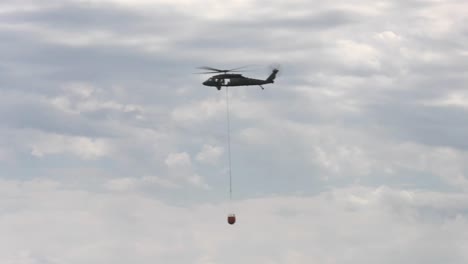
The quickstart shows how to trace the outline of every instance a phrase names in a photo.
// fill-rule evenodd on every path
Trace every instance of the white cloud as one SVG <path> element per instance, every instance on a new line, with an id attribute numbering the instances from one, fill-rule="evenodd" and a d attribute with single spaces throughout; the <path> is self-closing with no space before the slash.
<path id="1" fill-rule="evenodd" d="M 171 169 L 182 169 L 191 168 L 192 166 L 191 158 L 188 153 L 184 152 L 179 152 L 181 153 L 170 153 L 167 157 L 165 161 L 165 164 Z"/>
<path id="2" fill-rule="evenodd" d="M 318 260 L 322 263 L 375 263 L 376 259 L 381 263 L 411 263 L 437 259 L 449 259 L 451 263 L 465 263 L 468 257 L 464 249 L 467 236 L 468 221 L 465 214 L 468 207 L 466 193 L 454 194 L 393 189 L 384 187 L 370 188 L 356 186 L 342 189 L 336 189 L 309 197 L 280 196 L 236 201 L 230 206 L 226 203 L 206 203 L 190 206 L 172 206 L 137 192 L 117 193 L 112 192 L 96 193 L 78 190 L 63 190 L 58 186 L 44 187 L 40 181 L 22 183 L 15 181 L 0 181 L 1 194 L 2 208 L 21 208 L 21 210 L 5 210 L 0 218 L 2 230 L 0 258 L 5 263 L 80 263 L 128 263 L 128 259 L 140 263 L 182 263 L 190 260 L 194 263 L 232 263 L 264 261 L 268 263 L 310 263 Z M 232 227 L 226 223 L 227 212 L 237 213 L 237 223 Z"/>
<path id="3" fill-rule="evenodd" d="M 385 41 L 387 43 L 397 43 L 401 41 L 402 39 L 402 37 L 392 31 L 384 31 L 377 34 L 376 33 L 376 38 L 379 40 Z"/>
<path id="4" fill-rule="evenodd" d="M 468 94 L 464 91 L 453 91 L 455 92 L 451 92 L 444 97 L 446 98 L 437 98 L 420 102 L 424 105 L 435 106 L 453 106 L 463 108 L 468 108 Z"/>
<path id="5" fill-rule="evenodd" d="M 340 174 L 342 175 L 351 173 L 354 175 L 360 175 L 365 176 L 369 174 L 371 166 L 370 162 L 371 160 L 366 154 L 363 149 L 356 146 L 340 146 L 327 150 L 321 148 L 318 146 L 314 148 L 314 159 L 318 165 L 333 173 Z"/>
<path id="6" fill-rule="evenodd" d="M 236 13 L 242 10 L 250 11 L 254 5 L 251 1 L 239 0 L 221 4 L 213 0 L 203 0 L 199 1 L 181 0 L 174 1 L 166 0 L 158 0 L 156 1 L 150 0 L 93 0 L 86 2 L 99 3 L 108 3 L 120 5 L 130 8 L 138 9 L 143 11 L 163 6 L 173 8 L 171 9 L 183 10 L 193 16 L 211 19 L 224 19 L 228 17 L 233 17 L 235 13 Z M 79 2 L 82 0 L 76 0 Z M 191 10 L 189 12 L 185 10 Z"/>
<path id="7" fill-rule="evenodd" d="M 356 182 L 379 179 L 395 179 L 400 185 L 425 185 L 424 182 L 434 177 L 440 180 L 440 184 L 446 184 L 453 187 L 465 190 L 468 186 L 467 168 L 468 157 L 464 150 L 460 150 L 450 147 L 431 146 L 415 142 L 404 142 L 391 138 L 387 138 L 388 134 L 357 127 L 344 127 L 334 125 L 306 124 L 298 122 L 284 121 L 286 122 L 257 123 L 255 127 L 240 130 L 238 145 L 240 142 L 245 150 L 255 147 L 260 149 L 264 156 L 274 152 L 268 166 L 283 166 L 285 161 L 292 162 L 292 160 L 303 159 L 302 165 L 319 170 L 309 177 L 327 180 L 342 180 L 350 182 Z M 293 153 L 290 161 L 288 156 L 282 153 Z"/>
<path id="8" fill-rule="evenodd" d="M 179 153 L 171 153 L 166 157 L 165 163 L 169 170 L 170 178 L 164 180 L 166 185 L 177 185 L 180 183 L 187 183 L 200 188 L 207 189 L 211 188 L 206 184 L 203 178 L 195 172 L 192 164 L 192 160 L 189 154 L 185 152 L 181 152 Z"/>
<path id="9" fill-rule="evenodd" d="M 380 60 L 380 55 L 378 50 L 372 46 L 366 43 L 360 43 L 353 40 L 338 40 L 332 50 L 331 55 L 342 61 L 345 65 L 349 67 L 360 68 L 364 67 L 370 70 L 377 71 L 381 69 Z"/>
<path id="10" fill-rule="evenodd" d="M 44 134 L 39 135 L 30 145 L 32 155 L 38 157 L 43 157 L 47 155 L 66 154 L 71 154 L 83 159 L 96 159 L 104 157 L 108 155 L 112 152 L 112 148 L 108 141 L 104 139 L 95 139 L 86 137 L 74 136 L 67 136 L 55 134 Z"/>
<path id="11" fill-rule="evenodd" d="M 465 51 L 466 47 L 465 1 L 388 1 L 370 2 L 366 0 L 323 2 L 272 0 L 266 5 L 260 1 L 129 1 L 125 0 L 59 1 L 5 0 L 0 5 L 2 16 L 0 78 L 1 86 L 0 125 L 0 263 L 293 263 L 466 263 L 468 163 L 464 113 L 467 104 Z M 277 82 L 263 91 L 253 87 L 231 90 L 232 136 L 234 154 L 235 189 L 240 200 L 225 202 L 226 177 L 218 177 L 222 169 L 216 166 L 225 151 L 215 142 L 226 142 L 224 93 L 201 86 L 200 79 L 191 74 L 200 65 L 227 68 L 253 63 L 267 65 L 273 62 L 285 66 Z M 225 216 L 232 211 L 238 214 L 238 224 L 228 227 Z M 263 78 L 266 74 L 250 72 L 244 75 Z M 296 197 L 290 193 L 304 193 L 310 196 Z M 27 153 L 42 158 L 26 159 Z M 61 165 L 53 161 L 65 159 Z"/>
<path id="12" fill-rule="evenodd" d="M 222 147 L 218 146 L 206 145 L 204 145 L 201 151 L 196 155 L 196 159 L 198 162 L 210 164 L 214 164 L 218 163 L 219 159 L 222 155 L 224 151 Z"/>
<path id="13" fill-rule="evenodd" d="M 137 177 L 129 178 L 131 177 L 119 178 L 115 178 L 110 180 L 105 183 L 105 187 L 109 190 L 116 191 L 122 191 L 126 192 L 131 191 L 137 191 L 145 187 L 153 186 L 157 186 L 169 189 L 181 188 L 181 186 L 171 179 L 155 176 L 144 176 L 142 177 Z M 201 184 L 201 179 L 198 179 L 198 182 L 193 182 L 194 186 L 195 185 Z"/>
<path id="14" fill-rule="evenodd" d="M 74 82 L 76 83 L 71 83 L 64 85 L 63 89 L 67 92 L 82 98 L 88 98 L 93 95 L 96 89 L 90 84 L 86 83 Z"/>
<path id="15" fill-rule="evenodd" d="M 142 176 L 141 182 L 144 184 L 155 184 L 165 188 L 173 189 L 176 188 L 180 188 L 180 185 L 169 180 L 161 177 L 155 176 L 144 176 L 143 178 Z"/>
<path id="16" fill-rule="evenodd" d="M 99 29 L 76 31 L 70 31 L 54 28 L 45 27 L 31 23 L 20 23 L 12 25 L 4 25 L 0 26 L 3 31 L 18 32 L 35 36 L 39 40 L 42 42 L 61 45 L 78 48 L 88 47 L 105 46 L 110 44 L 124 48 L 129 48 L 141 51 L 147 53 L 157 53 L 164 52 L 170 43 L 167 43 L 167 39 L 149 34 L 136 34 L 122 35 L 111 30 Z"/>
<path id="17" fill-rule="evenodd" d="M 116 178 L 118 179 L 113 179 L 109 181 L 106 185 L 107 188 L 114 191 L 126 191 L 134 188 L 136 184 L 136 180 L 132 178 Z"/>
<path id="18" fill-rule="evenodd" d="M 89 84 L 85 83 L 70 83 L 63 86 L 63 94 L 52 98 L 43 99 L 61 111 L 68 113 L 76 114 L 94 112 L 101 110 L 112 110 L 124 113 L 135 113 L 141 115 L 145 112 L 144 106 L 139 105 L 122 103 L 115 100 L 101 99 L 104 97 L 109 96 L 109 92 L 105 93 L 102 88 L 96 88 Z"/>
<path id="19" fill-rule="evenodd" d="M 12 13 L 19 12 L 38 11 L 42 9 L 46 6 L 51 6 L 51 3 L 43 2 L 45 3 L 39 4 L 34 1 L 9 1 L 7 0 L 0 3 L 0 13 L 10 14 Z"/>
<path id="20" fill-rule="evenodd" d="M 175 121 L 180 123 L 191 122 L 200 123 L 198 122 L 203 122 L 226 115 L 225 111 L 226 111 L 225 101 L 223 100 L 208 99 L 206 100 L 191 104 L 187 106 L 182 106 L 177 108 L 172 111 L 171 116 Z"/>
<path id="21" fill-rule="evenodd" d="M 271 141 L 271 136 L 268 136 L 268 133 L 267 133 L 260 128 L 250 127 L 251 128 L 246 128 L 241 131 L 240 134 L 240 138 L 244 141 L 250 144 L 269 144 Z"/>

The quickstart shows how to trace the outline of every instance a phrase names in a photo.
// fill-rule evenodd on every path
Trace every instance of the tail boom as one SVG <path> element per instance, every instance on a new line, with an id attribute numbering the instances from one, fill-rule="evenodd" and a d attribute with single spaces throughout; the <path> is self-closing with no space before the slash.
<path id="1" fill-rule="evenodd" d="M 279 70 L 277 69 L 273 69 L 272 73 L 270 75 L 265 81 L 268 83 L 274 83 L 275 77 L 276 79 L 276 74 L 277 74 Z"/>

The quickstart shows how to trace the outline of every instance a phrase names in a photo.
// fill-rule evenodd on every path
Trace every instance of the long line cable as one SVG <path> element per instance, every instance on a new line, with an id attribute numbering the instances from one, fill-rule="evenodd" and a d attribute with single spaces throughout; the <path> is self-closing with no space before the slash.
<path id="1" fill-rule="evenodd" d="M 228 87 L 226 87 L 226 105 L 227 125 L 227 140 L 228 150 L 229 178 L 229 197 L 231 201 L 232 199 L 232 175 L 231 156 L 231 151 L 230 132 L 230 115 L 229 98 L 229 94 Z"/>

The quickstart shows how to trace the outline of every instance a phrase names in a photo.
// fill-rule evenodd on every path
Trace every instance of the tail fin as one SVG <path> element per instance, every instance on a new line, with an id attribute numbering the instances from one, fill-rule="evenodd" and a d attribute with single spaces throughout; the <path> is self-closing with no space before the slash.
<path id="1" fill-rule="evenodd" d="M 266 80 L 266 82 L 271 83 L 273 83 L 275 78 L 276 78 L 276 74 L 277 74 L 279 70 L 277 69 L 273 69 L 272 73 L 270 75 Z"/>

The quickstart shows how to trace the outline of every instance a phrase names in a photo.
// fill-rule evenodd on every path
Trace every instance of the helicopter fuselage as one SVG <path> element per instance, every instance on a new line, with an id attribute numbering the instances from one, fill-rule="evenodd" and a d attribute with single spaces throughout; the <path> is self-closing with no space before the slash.
<path id="1" fill-rule="evenodd" d="M 219 91 L 222 87 L 237 86 L 252 86 L 257 85 L 263 88 L 261 85 L 273 83 L 277 72 L 276 68 L 266 80 L 250 78 L 245 77 L 240 74 L 230 74 L 226 73 L 212 76 L 202 84 L 207 86 L 216 87 Z"/>

